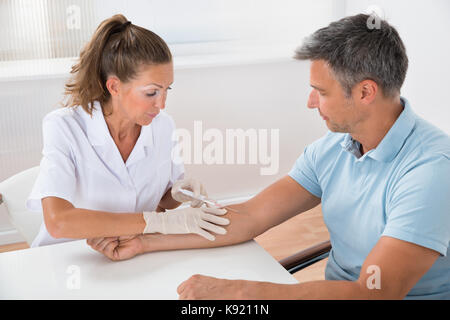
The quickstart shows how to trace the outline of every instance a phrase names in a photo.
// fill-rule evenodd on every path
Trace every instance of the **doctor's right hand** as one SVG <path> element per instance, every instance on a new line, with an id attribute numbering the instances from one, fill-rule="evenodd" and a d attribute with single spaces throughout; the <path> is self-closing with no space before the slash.
<path id="1" fill-rule="evenodd" d="M 218 217 L 218 215 L 224 215 L 228 210 L 209 207 L 194 208 L 190 207 L 184 209 L 172 210 L 168 210 L 165 212 L 143 212 L 143 216 L 146 223 L 146 226 L 143 233 L 183 234 L 193 233 L 202 236 L 211 241 L 215 240 L 215 237 L 209 232 L 213 232 L 217 234 L 226 234 L 226 230 L 218 225 L 229 225 L 229 219 Z"/>
<path id="2" fill-rule="evenodd" d="M 189 178 L 191 179 L 187 179 L 179 180 L 174 183 L 172 187 L 171 194 L 173 199 L 181 203 L 187 202 L 191 201 L 191 207 L 198 208 L 202 206 L 203 202 L 199 200 L 194 199 L 189 196 L 184 194 L 179 191 L 182 188 L 193 192 L 194 196 L 198 196 L 202 195 L 207 197 L 206 189 L 201 182 L 195 179 Z"/>

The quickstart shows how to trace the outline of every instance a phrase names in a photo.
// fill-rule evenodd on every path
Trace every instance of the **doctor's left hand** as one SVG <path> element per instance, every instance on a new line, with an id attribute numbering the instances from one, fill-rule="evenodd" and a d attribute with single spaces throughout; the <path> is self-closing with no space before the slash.
<path id="1" fill-rule="evenodd" d="M 103 254 L 113 261 L 116 261 L 129 259 L 141 253 L 142 253 L 143 247 L 142 240 L 139 234 L 132 236 L 125 236 L 115 237 L 99 238 L 87 239 L 87 244 L 91 246 L 95 250 Z"/>

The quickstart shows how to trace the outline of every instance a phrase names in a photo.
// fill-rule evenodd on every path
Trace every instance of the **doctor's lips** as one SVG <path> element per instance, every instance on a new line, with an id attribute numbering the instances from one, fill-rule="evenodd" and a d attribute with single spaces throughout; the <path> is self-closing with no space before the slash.
<path id="1" fill-rule="evenodd" d="M 159 113 L 147 113 L 145 114 L 152 118 L 156 117 L 158 114 Z"/>

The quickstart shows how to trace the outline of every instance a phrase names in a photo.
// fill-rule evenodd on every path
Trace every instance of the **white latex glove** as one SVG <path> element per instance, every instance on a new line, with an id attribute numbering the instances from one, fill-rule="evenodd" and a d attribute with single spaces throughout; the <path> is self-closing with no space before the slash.
<path id="1" fill-rule="evenodd" d="M 208 231 L 220 234 L 226 234 L 226 230 L 218 225 L 229 225 L 229 220 L 228 219 L 216 216 L 225 214 L 228 210 L 208 207 L 198 208 L 187 207 L 189 208 L 174 210 L 169 210 L 165 212 L 155 213 L 157 212 L 143 212 L 143 217 L 146 222 L 146 226 L 143 233 L 183 234 L 194 233 L 202 236 L 211 241 L 215 240 L 215 237 L 210 233 Z"/>
<path id="2" fill-rule="evenodd" d="M 182 194 L 182 193 L 178 191 L 182 188 L 193 192 L 195 196 L 203 195 L 203 196 L 207 197 L 206 190 L 200 181 L 190 178 L 191 179 L 178 180 L 173 184 L 171 194 L 173 199 L 181 203 L 191 201 L 191 207 L 198 208 L 202 206 L 203 202 L 199 200 L 194 199 L 187 195 Z"/>

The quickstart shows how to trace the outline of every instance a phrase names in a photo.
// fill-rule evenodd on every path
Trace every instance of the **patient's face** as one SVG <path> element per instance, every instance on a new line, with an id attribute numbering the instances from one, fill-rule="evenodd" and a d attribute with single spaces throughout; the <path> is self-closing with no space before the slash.
<path id="1" fill-rule="evenodd" d="M 360 110 L 359 106 L 355 105 L 353 97 L 347 98 L 345 95 L 344 89 L 334 77 L 330 68 L 325 60 L 312 60 L 310 70 L 310 84 L 313 88 L 309 96 L 308 103 L 308 107 L 312 109 L 318 109 L 319 113 L 322 117 L 330 131 L 339 132 L 351 133 L 354 128 L 361 120 L 364 117 Z"/>

